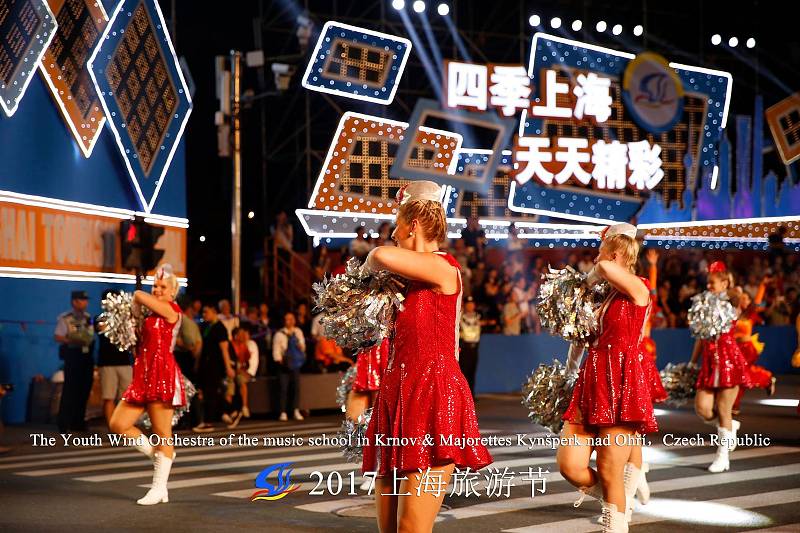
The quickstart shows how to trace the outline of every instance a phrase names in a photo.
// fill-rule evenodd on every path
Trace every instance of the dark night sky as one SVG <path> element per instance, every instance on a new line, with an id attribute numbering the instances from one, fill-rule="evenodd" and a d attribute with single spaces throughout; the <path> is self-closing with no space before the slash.
<path id="1" fill-rule="evenodd" d="M 230 160 L 217 157 L 213 116 L 218 107 L 214 91 L 214 56 L 236 49 L 244 51 L 263 48 L 266 56 L 291 56 L 281 62 L 297 64 L 298 71 L 288 92 L 263 99 L 244 112 L 243 191 L 243 298 L 257 300 L 257 273 L 252 264 L 262 247 L 263 234 L 277 211 L 285 208 L 294 220 L 293 210 L 306 204 L 308 198 L 303 131 L 306 95 L 298 83 L 306 64 L 295 36 L 297 14 L 307 7 L 317 32 L 327 20 L 336 19 L 358 25 L 351 17 L 363 17 L 359 24 L 380 30 L 382 9 L 388 23 L 399 21 L 388 0 L 350 1 L 231 0 L 223 3 L 201 3 L 177 0 L 176 43 L 178 54 L 186 57 L 196 88 L 193 114 L 187 129 L 187 190 L 190 222 L 188 256 L 192 292 L 202 297 L 222 297 L 229 292 L 231 183 Z M 566 28 L 573 19 L 583 19 L 584 30 L 566 35 L 610 47 L 638 51 L 648 48 L 672 60 L 733 72 L 734 80 L 731 114 L 750 114 L 755 93 L 763 93 L 765 108 L 800 88 L 800 38 L 790 1 L 597 1 L 547 0 L 535 2 L 463 1 L 449 3 L 458 28 L 468 33 L 477 50 L 492 62 L 525 63 L 533 30 L 526 22 L 530 14 L 540 14 L 545 26 L 551 17 L 560 16 Z M 406 120 L 415 95 L 402 96 L 390 107 L 366 106 L 341 98 L 333 99 L 340 109 L 335 109 L 314 93 L 308 98 L 312 116 L 311 148 L 325 152 L 341 111 L 356 110 Z M 428 2 L 428 13 L 445 58 L 457 58 L 453 44 L 435 12 L 436 2 Z M 262 77 L 254 68 L 246 72 L 245 87 L 257 92 L 275 90 L 268 64 Z M 426 85 L 421 69 L 410 64 L 400 88 L 425 91 Z M 595 23 L 600 19 L 624 25 L 623 41 L 593 32 Z M 710 37 L 719 32 L 725 41 L 734 34 L 741 42 L 737 50 L 711 46 Z M 631 29 L 636 24 L 644 24 L 646 40 L 632 36 Z M 757 48 L 748 51 L 742 43 L 750 36 L 757 38 Z M 312 158 L 312 186 L 322 162 Z M 166 17 L 170 17 L 170 1 L 160 0 Z M 266 137 L 262 137 L 261 112 L 265 115 Z M 255 28 L 262 28 L 261 42 L 256 43 Z M 246 213 L 252 210 L 257 216 L 248 221 Z M 206 235 L 206 243 L 199 243 L 199 235 Z M 429 87 L 426 96 L 434 96 Z"/>

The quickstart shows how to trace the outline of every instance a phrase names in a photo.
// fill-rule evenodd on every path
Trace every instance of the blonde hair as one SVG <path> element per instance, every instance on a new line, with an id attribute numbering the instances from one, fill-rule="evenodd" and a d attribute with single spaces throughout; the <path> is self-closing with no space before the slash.
<path id="1" fill-rule="evenodd" d="M 416 200 L 412 199 L 399 206 L 397 214 L 397 218 L 402 220 L 409 225 L 414 219 L 418 220 L 425 236 L 429 241 L 441 242 L 445 240 L 447 235 L 447 224 L 444 210 L 440 202 L 429 200 Z"/>
<path id="2" fill-rule="evenodd" d="M 711 279 L 717 279 L 721 281 L 725 281 L 727 283 L 726 290 L 734 288 L 735 283 L 734 282 L 733 275 L 726 270 L 724 271 L 719 271 L 711 272 L 707 275 Z"/>
<path id="3" fill-rule="evenodd" d="M 634 273 L 639 251 L 639 244 L 637 240 L 624 234 L 617 234 L 605 238 L 599 247 L 611 254 L 618 253 L 622 258 L 625 266 L 630 272 Z"/>
<path id="4" fill-rule="evenodd" d="M 179 289 L 179 283 L 177 277 L 174 272 L 173 268 L 170 264 L 166 263 L 161 265 L 156 269 L 154 277 L 156 279 L 161 279 L 167 282 L 173 290 L 176 296 Z"/>

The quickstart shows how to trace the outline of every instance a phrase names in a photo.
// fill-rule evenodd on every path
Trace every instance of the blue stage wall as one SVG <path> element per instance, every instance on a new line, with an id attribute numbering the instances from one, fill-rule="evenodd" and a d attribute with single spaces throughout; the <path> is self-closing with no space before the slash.
<path id="1" fill-rule="evenodd" d="M 512 336 L 485 334 L 481 338 L 476 384 L 476 393 L 505 393 L 519 391 L 526 377 L 541 363 L 551 363 L 555 357 L 565 363 L 568 344 L 560 338 L 553 337 L 548 334 Z M 791 368 L 790 358 L 797 346 L 797 336 L 794 328 L 786 326 L 780 327 L 759 327 L 755 329 L 766 346 L 758 364 L 777 374 L 800 373 L 800 369 Z M 690 359 L 694 342 L 687 329 L 662 329 L 653 331 L 653 337 L 657 345 L 657 365 L 660 370 L 668 363 L 684 362 Z"/>
<path id="2" fill-rule="evenodd" d="M 0 112 L 0 190 L 124 209 L 142 211 L 110 128 L 106 127 L 99 137 L 90 158 L 84 158 L 62 117 L 41 75 L 37 70 L 15 114 L 9 118 Z M 99 296 L 103 289 L 114 284 L 9 278 L 0 277 L 0 301 L 3 305 L 0 311 L 0 383 L 12 382 L 16 389 L 2 400 L 2 417 L 5 422 L 18 423 L 25 420 L 29 384 L 34 375 L 41 374 L 48 378 L 61 366 L 53 336 L 56 316 L 70 307 L 70 291 L 79 289 L 88 291 L 91 297 L 89 310 L 93 315 L 99 311 Z M 186 218 L 185 141 L 181 140 L 152 211 L 156 214 Z M 108 12 L 113 6 L 113 0 L 103 0 Z M 25 329 L 14 320 L 25 322 Z M 125 290 L 131 290 L 132 285 L 124 285 Z"/>

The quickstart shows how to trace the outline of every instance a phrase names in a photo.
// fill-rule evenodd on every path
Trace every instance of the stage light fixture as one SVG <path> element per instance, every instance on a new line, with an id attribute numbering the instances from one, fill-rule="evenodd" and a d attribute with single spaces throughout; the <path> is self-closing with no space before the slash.
<path id="1" fill-rule="evenodd" d="M 613 26 L 612 30 L 612 34 L 615 35 L 620 35 L 622 32 L 622 26 L 619 24 L 617 24 Z"/>
<path id="2" fill-rule="evenodd" d="M 729 39 L 728 43 L 731 48 L 736 47 L 738 44 L 738 38 L 737 38 L 734 36 Z"/>
<path id="3" fill-rule="evenodd" d="M 747 48 L 754 48 L 756 45 L 756 41 L 755 39 L 751 37 L 746 41 L 746 44 Z"/>
<path id="4" fill-rule="evenodd" d="M 571 26 L 573 31 L 580 31 L 582 27 L 582 21 L 580 20 L 577 20 L 573 21 Z"/>
<path id="5" fill-rule="evenodd" d="M 714 45 L 719 45 L 722 41 L 722 39 L 720 35 L 718 34 L 714 34 L 711 38 L 711 43 Z"/>
<path id="6" fill-rule="evenodd" d="M 607 28 L 607 24 L 605 21 L 601 20 L 596 25 L 596 30 L 599 32 L 605 32 Z"/>
<path id="7" fill-rule="evenodd" d="M 550 24 L 553 29 L 558 29 L 561 25 L 561 20 L 559 17 L 555 17 L 551 19 Z"/>
<path id="8" fill-rule="evenodd" d="M 421 0 L 416 0 L 412 5 L 413 9 L 416 13 L 420 13 L 424 12 L 426 7 L 425 3 Z"/>
<path id="9" fill-rule="evenodd" d="M 638 37 L 639 35 L 640 37 L 643 33 L 643 26 L 641 25 L 636 25 L 633 30 L 633 34 Z"/>
<path id="10" fill-rule="evenodd" d="M 250 219 L 253 219 L 255 217 L 255 213 L 253 211 L 249 211 L 247 216 L 249 220 Z"/>
<path id="11" fill-rule="evenodd" d="M 399 11 L 400 10 L 404 9 L 405 5 L 405 1 L 403 0 L 392 0 L 392 4 L 391 4 L 394 9 Z"/>
<path id="12" fill-rule="evenodd" d="M 202 234 L 199 238 L 200 243 L 201 242 L 205 242 L 206 241 L 206 237 L 203 235 Z"/>
<path id="13" fill-rule="evenodd" d="M 534 27 L 539 26 L 541 23 L 541 18 L 537 15 L 531 15 L 529 18 L 529 24 Z"/>
<path id="14" fill-rule="evenodd" d="M 437 6 L 437 11 L 440 16 L 447 16 L 449 13 L 450 9 L 448 5 L 444 3 L 442 3 Z"/>

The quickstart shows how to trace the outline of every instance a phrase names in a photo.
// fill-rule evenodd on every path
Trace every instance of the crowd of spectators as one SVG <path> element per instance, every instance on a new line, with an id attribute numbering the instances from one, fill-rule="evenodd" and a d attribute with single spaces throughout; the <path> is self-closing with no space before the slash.
<path id="1" fill-rule="evenodd" d="M 584 273 L 589 271 L 597 254 L 597 248 L 533 247 L 529 239 L 520 238 L 512 223 L 508 240 L 488 240 L 475 217 L 470 218 L 460 238 L 448 241 L 447 250 L 460 262 L 465 297 L 472 297 L 484 321 L 483 332 L 511 335 L 542 332 L 535 304 L 542 275 L 548 267 L 559 269 L 568 265 Z M 738 285 L 754 298 L 762 281 L 766 283 L 763 318 L 766 325 L 793 325 L 800 310 L 800 262 L 797 254 L 785 250 L 783 242 L 784 233 L 779 230 L 770 237 L 769 251 L 738 251 L 683 249 L 642 251 L 638 267 L 640 276 L 648 277 L 650 260 L 655 261 L 658 275 L 654 295 L 656 315 L 653 322 L 654 328 L 679 328 L 687 326 L 686 319 L 692 296 L 705 290 L 708 265 L 715 260 L 724 260 Z M 391 226 L 385 222 L 371 239 L 361 234 L 341 250 L 330 250 L 323 246 L 316 248 L 313 255 L 314 274 L 318 280 L 326 274 L 340 272 L 343 261 L 352 256 L 362 260 L 375 245 L 390 244 Z"/>

